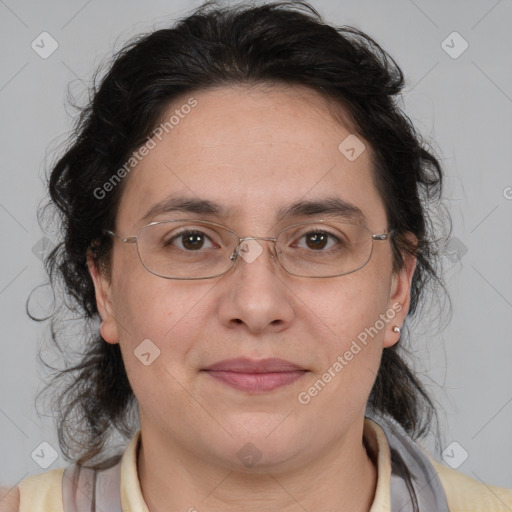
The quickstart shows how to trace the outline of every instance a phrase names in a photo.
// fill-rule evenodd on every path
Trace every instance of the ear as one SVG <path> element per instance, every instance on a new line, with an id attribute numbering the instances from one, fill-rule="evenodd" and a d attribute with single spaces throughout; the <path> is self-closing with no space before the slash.
<path id="1" fill-rule="evenodd" d="M 100 333 L 104 340 L 109 343 L 114 344 L 119 342 L 118 329 L 116 320 L 113 312 L 112 289 L 110 280 L 95 263 L 90 254 L 87 254 L 87 265 L 94 284 L 97 308 L 99 312 L 102 322 L 100 328 Z"/>
<path id="2" fill-rule="evenodd" d="M 403 252 L 402 255 L 404 262 L 402 269 L 393 274 L 391 283 L 388 307 L 388 312 L 395 311 L 395 316 L 387 325 L 383 345 L 385 348 L 393 346 L 399 341 L 401 334 L 392 330 L 396 326 L 402 328 L 410 306 L 411 292 L 411 285 L 414 272 L 416 268 L 417 258 L 407 252 Z M 412 242 L 417 244 L 417 239 L 413 233 L 406 233 L 405 236 Z"/>

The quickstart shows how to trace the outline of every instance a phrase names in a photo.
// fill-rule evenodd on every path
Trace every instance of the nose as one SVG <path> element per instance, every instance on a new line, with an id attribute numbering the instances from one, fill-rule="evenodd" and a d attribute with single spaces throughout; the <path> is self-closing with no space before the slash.
<path id="1" fill-rule="evenodd" d="M 279 332 L 287 328 L 290 324 L 294 315 L 293 302 L 293 295 L 284 282 L 286 273 L 280 266 L 275 253 L 275 245 L 272 238 L 250 238 L 243 239 L 238 249 L 238 260 L 234 268 L 224 276 L 218 286 L 221 295 L 218 302 L 218 312 L 221 323 L 230 328 L 244 329 L 252 333 Z"/>

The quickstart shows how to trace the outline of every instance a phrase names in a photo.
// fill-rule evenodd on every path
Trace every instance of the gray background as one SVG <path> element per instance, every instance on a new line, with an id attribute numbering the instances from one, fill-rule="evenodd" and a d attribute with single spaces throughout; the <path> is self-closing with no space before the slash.
<path id="1" fill-rule="evenodd" d="M 447 175 L 446 200 L 455 224 L 446 258 L 446 279 L 454 308 L 451 324 L 443 331 L 418 327 L 414 333 L 414 356 L 423 379 L 440 407 L 444 448 L 455 442 L 446 453 L 461 472 L 485 482 L 512 488 L 512 343 L 510 325 L 512 314 L 512 122 L 512 31 L 512 2 L 508 0 L 455 1 L 427 0 L 359 1 L 312 0 L 313 4 L 329 22 L 357 26 L 372 35 L 398 62 L 408 79 L 403 107 L 424 135 L 433 138 Z M 164 25 L 200 2 L 151 0 L 115 2 L 83 1 L 28 1 L 0 0 L 0 38 L 1 42 L 0 93 L 2 157 L 1 163 L 0 212 L 2 247 L 0 254 L 0 306 L 3 330 L 0 364 L 0 484 L 7 485 L 43 470 L 30 455 L 44 441 L 57 448 L 52 418 L 38 415 L 33 401 L 46 373 L 35 360 L 41 341 L 48 336 L 44 326 L 31 322 L 25 314 L 25 301 L 32 288 L 45 281 L 42 264 L 37 254 L 43 236 L 36 219 L 36 208 L 44 196 L 43 175 L 72 124 L 74 111 L 66 104 L 67 86 L 81 103 L 93 71 L 132 35 Z M 45 30 L 58 42 L 58 50 L 43 60 L 30 45 Z M 470 45 L 464 53 L 453 58 L 464 46 L 459 36 L 448 36 L 455 31 Z M 60 456 L 49 469 L 66 465 Z M 47 307 L 44 294 L 38 298 L 41 310 Z M 47 446 L 37 452 L 52 453 Z"/>

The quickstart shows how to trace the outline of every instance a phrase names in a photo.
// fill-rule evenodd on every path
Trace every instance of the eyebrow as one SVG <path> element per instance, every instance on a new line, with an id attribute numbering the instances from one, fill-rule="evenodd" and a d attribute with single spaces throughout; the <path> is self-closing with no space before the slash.
<path id="1" fill-rule="evenodd" d="M 204 199 L 198 199 L 189 197 L 177 196 L 171 196 L 155 204 L 141 217 L 140 221 L 148 221 L 159 214 L 170 213 L 176 211 L 221 217 L 226 216 L 227 211 L 224 207 L 217 203 Z"/>
<path id="2" fill-rule="evenodd" d="M 311 216 L 321 214 L 329 214 L 344 220 L 356 221 L 362 223 L 366 222 L 365 216 L 360 208 L 338 197 L 329 197 L 329 198 L 314 200 L 300 200 L 282 208 L 278 211 L 277 220 L 279 221 L 289 217 Z"/>
<path id="3" fill-rule="evenodd" d="M 360 208 L 338 197 L 328 197 L 328 198 L 309 200 L 302 199 L 285 206 L 279 209 L 276 215 L 276 221 L 278 222 L 290 217 L 295 217 L 312 216 L 322 214 L 328 214 L 341 219 L 358 222 L 363 224 L 367 221 L 365 216 Z M 227 217 L 230 210 L 219 204 L 209 200 L 182 196 L 171 196 L 152 206 L 143 216 L 140 221 L 148 221 L 158 215 L 177 211 L 220 218 Z"/>

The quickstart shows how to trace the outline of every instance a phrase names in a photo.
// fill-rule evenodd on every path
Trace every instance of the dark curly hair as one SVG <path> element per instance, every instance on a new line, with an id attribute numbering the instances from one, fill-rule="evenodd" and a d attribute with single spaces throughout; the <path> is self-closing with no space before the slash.
<path id="1" fill-rule="evenodd" d="M 384 202 L 390 228 L 395 233 L 391 239 L 394 271 L 402 268 L 406 252 L 418 257 L 412 283 L 409 318 L 415 315 L 425 290 L 445 290 L 439 277 L 439 253 L 432 214 L 441 198 L 442 170 L 438 160 L 397 104 L 405 79 L 396 62 L 370 37 L 354 27 L 334 27 L 325 23 L 315 9 L 305 2 L 292 1 L 250 6 L 223 7 L 209 1 L 171 27 L 139 36 L 117 53 L 101 80 L 95 75 L 88 105 L 82 108 L 66 150 L 51 168 L 48 187 L 51 201 L 39 210 L 56 212 L 61 240 L 44 262 L 53 289 L 64 288 L 65 306 L 51 316 L 51 338 L 65 355 L 70 353 L 70 344 L 60 345 L 65 310 L 71 311 L 81 327 L 79 360 L 58 371 L 53 381 L 66 383 L 55 401 L 61 450 L 68 459 L 93 465 L 106 453 L 111 435 L 117 433 L 128 439 L 137 430 L 136 402 L 123 365 L 119 344 L 105 343 L 98 331 L 98 315 L 93 284 L 85 260 L 89 251 L 97 267 L 108 273 L 112 240 L 101 231 L 115 225 L 116 213 L 127 176 L 103 198 L 96 193 L 154 132 L 171 101 L 179 95 L 221 86 L 273 84 L 306 86 L 325 98 L 350 120 L 351 129 L 369 142 L 374 152 L 374 178 Z M 434 404 L 405 358 L 407 337 L 404 332 L 400 343 L 384 350 L 380 368 L 369 398 L 369 407 L 396 420 L 415 438 L 427 434 L 436 414 Z M 410 231 L 418 238 L 415 246 L 403 235 Z"/>

